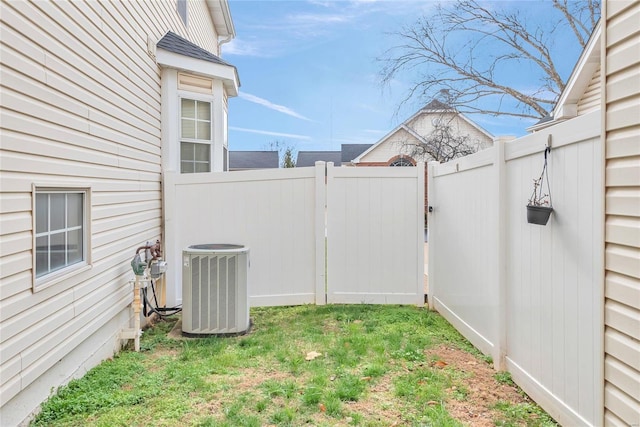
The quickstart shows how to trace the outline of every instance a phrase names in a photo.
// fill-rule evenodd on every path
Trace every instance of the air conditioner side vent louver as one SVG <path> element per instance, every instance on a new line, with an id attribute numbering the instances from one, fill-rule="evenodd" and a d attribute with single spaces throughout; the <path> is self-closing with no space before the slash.
<path id="1" fill-rule="evenodd" d="M 235 250 L 231 252 L 223 250 L 209 251 L 195 250 L 190 247 L 183 252 L 183 301 L 182 330 L 184 335 L 196 336 L 217 335 L 235 335 L 245 333 L 250 326 L 247 283 L 248 265 L 248 249 L 241 251 Z"/>

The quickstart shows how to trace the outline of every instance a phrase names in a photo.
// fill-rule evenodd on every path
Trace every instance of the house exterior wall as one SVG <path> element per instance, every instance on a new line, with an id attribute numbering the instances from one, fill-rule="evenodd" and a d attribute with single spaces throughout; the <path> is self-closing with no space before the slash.
<path id="1" fill-rule="evenodd" d="M 481 149 L 489 147 L 493 145 L 493 139 L 465 120 L 454 114 L 448 113 L 430 112 L 432 113 L 424 112 L 406 123 L 407 127 L 422 137 L 426 138 L 435 131 L 434 121 L 439 120 L 443 121 L 451 126 L 453 135 L 468 135 L 471 141 Z M 419 143 L 419 139 L 403 128 L 399 128 L 385 140 L 374 148 L 360 159 L 358 166 L 385 166 L 389 164 L 391 160 L 399 155 L 410 154 L 411 148 L 406 145 Z M 427 161 L 430 159 L 413 159 Z"/>
<path id="2" fill-rule="evenodd" d="M 406 131 L 401 128 L 385 141 L 376 147 L 371 151 L 361 158 L 361 162 L 357 165 L 362 166 L 387 166 L 390 160 L 400 154 L 408 154 L 410 150 L 404 146 L 407 144 L 417 143 L 417 139 Z"/>
<path id="3" fill-rule="evenodd" d="M 628 1 L 603 1 L 603 53 L 603 84 L 605 96 L 602 101 L 604 129 L 605 171 L 605 311 L 604 339 L 605 351 L 604 376 L 605 425 L 640 425 L 640 138 L 640 30 L 640 3 Z"/>
<path id="4" fill-rule="evenodd" d="M 132 296 L 130 261 L 137 247 L 161 237 L 161 106 L 160 69 L 148 51 L 169 29 L 217 53 L 216 34 L 204 2 L 189 2 L 188 28 L 182 23 L 174 1 L 133 2 L 99 2 L 95 1 L 53 2 L 1 1 L 0 6 L 1 63 L 0 228 L 0 426 L 18 425 L 57 387 L 82 374 L 121 347 L 120 330 L 129 327 Z M 73 273 L 54 284 L 33 290 L 33 185 L 59 188 L 77 186 L 89 189 L 88 224 L 89 266 Z"/>
<path id="5" fill-rule="evenodd" d="M 601 89 L 600 91 L 601 68 L 598 67 L 591 79 L 584 93 L 577 104 L 577 115 L 583 115 L 596 110 L 600 109 Z"/>
<path id="6" fill-rule="evenodd" d="M 216 33 L 206 1 L 187 1 L 188 8 L 187 11 L 188 15 L 187 24 L 187 28 L 178 34 L 205 49 L 219 56 L 221 55 L 218 40 L 218 34 Z M 174 1 L 165 2 L 170 7 L 175 7 Z"/>
<path id="7" fill-rule="evenodd" d="M 493 145 L 493 138 L 483 132 L 458 115 L 450 113 L 443 113 L 435 112 L 422 114 L 410 121 L 407 125 L 421 136 L 426 137 L 432 133 L 435 129 L 434 120 L 440 120 L 452 127 L 452 133 L 455 135 L 468 135 L 471 142 L 479 144 L 479 149 L 487 148 Z"/>

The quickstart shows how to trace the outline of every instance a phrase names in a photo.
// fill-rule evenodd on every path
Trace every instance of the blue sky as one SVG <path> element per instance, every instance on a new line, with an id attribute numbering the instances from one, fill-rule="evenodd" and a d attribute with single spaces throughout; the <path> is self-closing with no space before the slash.
<path id="1" fill-rule="evenodd" d="M 237 35 L 236 39 L 222 46 L 222 57 L 237 67 L 241 82 L 240 95 L 229 100 L 229 150 L 265 150 L 270 142 L 279 141 L 298 150 L 339 150 L 342 143 L 374 143 L 418 110 L 425 103 L 417 99 L 398 107 L 410 84 L 401 77 L 388 86 L 381 86 L 379 74 L 383 64 L 377 58 L 400 41 L 392 33 L 402 27 L 410 25 L 422 14 L 428 15 L 436 3 L 432 1 L 319 0 L 307 1 L 264 0 L 260 1 L 230 0 L 229 4 Z M 534 121 L 469 115 L 471 119 L 495 135 L 523 135 Z M 508 3 L 494 3 L 498 8 L 501 4 L 526 10 L 534 18 L 544 18 L 544 11 L 551 8 L 550 1 L 533 0 Z M 565 52 L 561 73 L 567 79 L 580 52 L 577 46 L 564 46 Z M 525 72 L 513 72 L 514 85 L 522 87 L 530 85 Z"/>

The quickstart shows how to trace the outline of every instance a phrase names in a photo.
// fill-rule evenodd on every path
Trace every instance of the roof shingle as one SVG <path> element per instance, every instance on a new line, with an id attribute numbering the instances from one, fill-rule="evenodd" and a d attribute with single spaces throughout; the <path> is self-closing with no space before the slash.
<path id="1" fill-rule="evenodd" d="M 197 59 L 228 66 L 233 66 L 212 53 L 185 39 L 170 31 L 168 31 L 165 35 L 156 45 L 158 47 L 174 53 Z"/>
<path id="2" fill-rule="evenodd" d="M 296 163 L 296 167 L 303 167 L 314 166 L 316 161 L 333 162 L 335 167 L 341 165 L 341 151 L 299 151 L 297 157 Z"/>
<path id="3" fill-rule="evenodd" d="M 371 147 L 373 144 L 341 144 L 341 157 L 342 163 L 348 163 L 357 158 L 361 154 Z"/>
<path id="4" fill-rule="evenodd" d="M 229 151 L 229 170 L 246 169 L 258 169 L 279 168 L 279 162 L 278 151 Z"/>

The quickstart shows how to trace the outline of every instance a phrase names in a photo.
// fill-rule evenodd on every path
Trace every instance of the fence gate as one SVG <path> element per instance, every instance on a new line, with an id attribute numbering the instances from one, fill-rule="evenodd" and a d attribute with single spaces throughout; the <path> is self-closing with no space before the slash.
<path id="1" fill-rule="evenodd" d="M 327 303 L 413 304 L 422 305 L 424 301 L 423 273 L 424 269 L 424 164 L 420 163 L 417 167 L 388 167 L 334 168 L 330 162 L 327 169 Z"/>
<path id="2" fill-rule="evenodd" d="M 167 275 L 167 304 L 181 303 L 181 252 L 187 246 L 206 243 L 229 243 L 246 245 L 250 251 L 250 267 L 248 277 L 250 302 L 252 306 L 340 303 L 386 303 L 423 304 L 423 220 L 424 166 L 401 168 L 344 168 L 318 162 L 316 167 L 204 174 L 188 174 L 166 173 L 164 177 L 164 211 L 166 258 L 172 267 Z"/>

